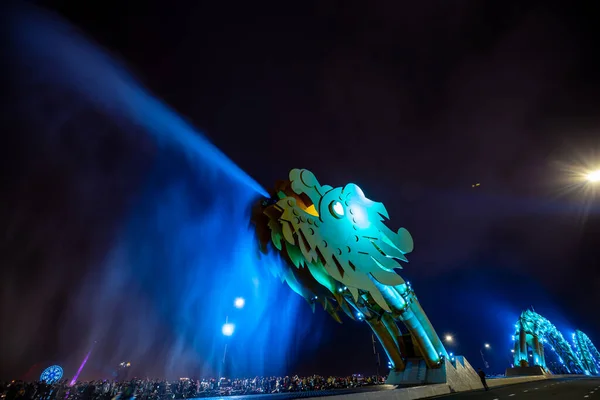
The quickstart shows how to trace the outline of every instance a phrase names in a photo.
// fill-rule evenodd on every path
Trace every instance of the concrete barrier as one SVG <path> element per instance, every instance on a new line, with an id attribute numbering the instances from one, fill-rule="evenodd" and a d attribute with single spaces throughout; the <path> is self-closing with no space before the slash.
<path id="1" fill-rule="evenodd" d="M 487 379 L 487 383 L 489 387 L 495 387 L 523 383 L 531 382 L 541 380 L 551 379 L 554 376 L 550 375 L 551 376 L 531 376 L 517 377 L 501 378 Z"/>
<path id="2" fill-rule="evenodd" d="M 355 400 L 413 400 L 443 395 L 451 393 L 449 386 L 446 384 L 435 384 L 431 385 L 397 389 L 391 384 L 388 390 L 367 391 L 356 393 L 333 396 L 316 397 L 312 399 L 332 400 L 334 398 L 343 397 L 344 399 Z"/>
<path id="3" fill-rule="evenodd" d="M 526 367 L 512 367 L 506 368 L 505 373 L 505 377 L 512 377 L 533 376 L 543 376 L 548 374 L 541 366 L 528 366 Z"/>

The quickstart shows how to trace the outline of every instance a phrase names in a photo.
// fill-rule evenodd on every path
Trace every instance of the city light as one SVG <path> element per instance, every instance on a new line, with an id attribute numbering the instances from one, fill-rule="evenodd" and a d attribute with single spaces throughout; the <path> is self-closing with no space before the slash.
<path id="1" fill-rule="evenodd" d="M 448 334 L 446 335 L 445 336 L 445 341 L 448 342 L 453 342 L 453 340 L 454 340 L 452 335 Z"/>
<path id="2" fill-rule="evenodd" d="M 491 347 L 489 343 L 485 343 L 484 346 L 485 348 L 489 349 Z"/>
<path id="3" fill-rule="evenodd" d="M 242 309 L 245 305 L 245 299 L 241 297 L 239 297 L 234 300 L 234 304 L 235 308 L 240 309 Z"/>
<path id="4" fill-rule="evenodd" d="M 225 336 L 232 336 L 233 333 L 235 328 L 234 324 L 230 323 L 225 323 L 222 328 L 222 334 Z"/>

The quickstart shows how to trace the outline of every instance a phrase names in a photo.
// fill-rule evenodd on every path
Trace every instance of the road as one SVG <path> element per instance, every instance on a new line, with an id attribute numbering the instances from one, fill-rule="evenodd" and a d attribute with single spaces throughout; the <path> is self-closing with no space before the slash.
<path id="1" fill-rule="evenodd" d="M 288 400 L 304 398 L 323 397 L 332 397 L 332 399 L 340 398 L 345 395 L 368 392 L 373 392 L 383 390 L 389 390 L 387 387 L 382 385 L 383 386 L 369 386 L 347 389 L 337 389 L 297 392 L 293 392 L 270 394 L 255 394 L 245 395 L 223 396 L 204 397 L 200 398 L 188 399 L 189 400 Z"/>
<path id="2" fill-rule="evenodd" d="M 600 378 L 560 378 L 492 388 L 488 392 L 481 390 L 453 394 L 435 397 L 435 399 L 441 399 L 456 400 L 460 399 L 483 400 L 543 400 L 547 399 L 556 400 L 600 400 Z"/>
<path id="3" fill-rule="evenodd" d="M 579 378 L 567 377 L 492 388 L 488 391 L 478 390 L 434 397 L 429 399 L 459 400 L 461 399 L 484 400 L 600 400 L 600 378 Z M 371 387 L 355 389 L 345 389 L 274 394 L 230 396 L 221 396 L 193 399 L 188 400 L 287 400 L 304 398 L 332 396 L 332 399 L 342 398 L 346 395 L 362 392 L 372 392 L 386 389 L 382 387 Z"/>

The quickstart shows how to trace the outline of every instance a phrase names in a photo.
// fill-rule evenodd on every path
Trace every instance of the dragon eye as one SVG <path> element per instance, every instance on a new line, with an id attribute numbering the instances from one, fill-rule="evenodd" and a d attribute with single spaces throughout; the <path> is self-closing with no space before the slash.
<path id="1" fill-rule="evenodd" d="M 341 202 L 337 201 L 333 201 L 330 205 L 329 207 L 331 212 L 335 217 L 340 218 L 344 216 L 344 208 Z"/>

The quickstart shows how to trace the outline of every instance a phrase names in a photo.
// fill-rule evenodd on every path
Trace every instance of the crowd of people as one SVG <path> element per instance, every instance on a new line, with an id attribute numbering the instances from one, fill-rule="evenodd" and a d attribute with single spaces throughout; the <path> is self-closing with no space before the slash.
<path id="1" fill-rule="evenodd" d="M 323 377 L 315 375 L 308 377 L 258 377 L 251 379 L 230 379 L 224 378 L 195 380 L 184 378 L 171 382 L 164 380 L 136 379 L 123 382 L 105 381 L 78 382 L 71 387 L 66 380 L 50 384 L 43 382 L 32 382 L 14 381 L 0 384 L 0 400 L 129 400 L 134 399 L 145 400 L 186 399 L 217 396 L 281 393 L 289 392 L 316 391 L 356 388 L 373 384 L 383 383 L 383 377 L 365 377 L 358 375 L 347 377 Z"/>

